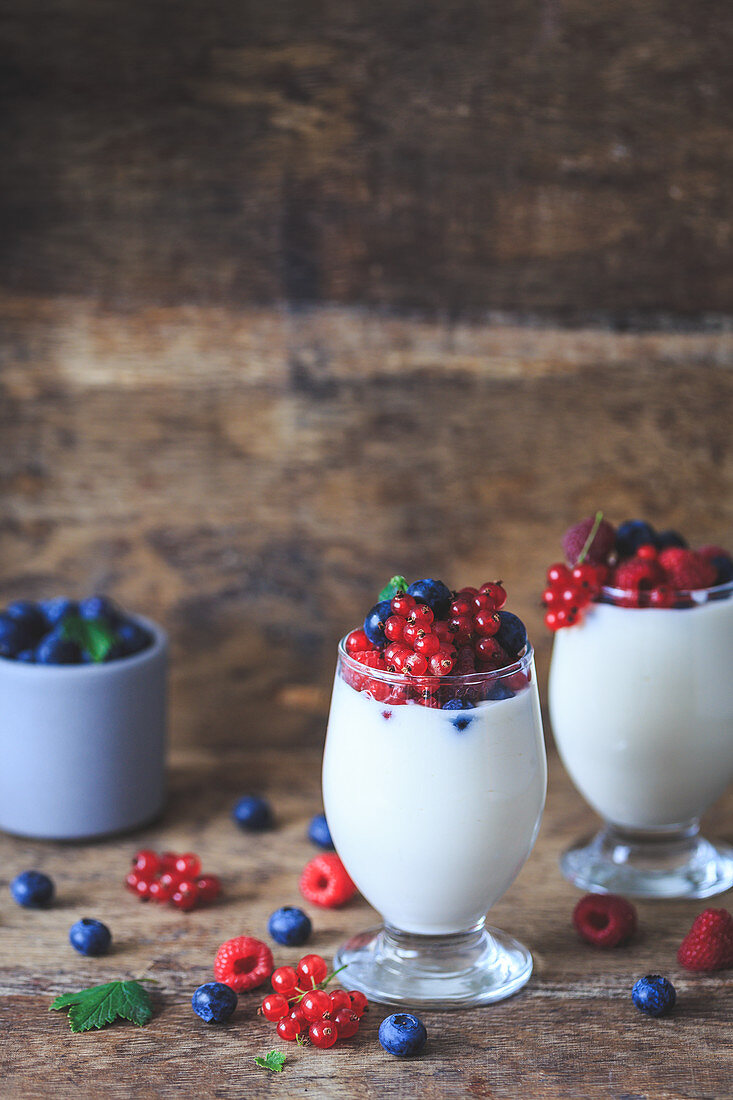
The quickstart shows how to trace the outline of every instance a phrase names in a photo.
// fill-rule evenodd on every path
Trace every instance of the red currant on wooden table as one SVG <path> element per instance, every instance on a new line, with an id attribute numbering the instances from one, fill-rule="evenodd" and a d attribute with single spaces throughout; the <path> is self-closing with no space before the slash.
<path id="1" fill-rule="evenodd" d="M 293 994 L 298 984 L 298 976 L 294 968 L 289 966 L 280 967 L 273 971 L 271 978 L 271 984 L 274 992 L 280 993 L 288 997 Z"/>
<path id="2" fill-rule="evenodd" d="M 318 1020 L 310 1024 L 309 1033 L 309 1038 L 314 1046 L 321 1049 L 326 1049 L 331 1047 L 338 1041 L 338 1031 L 336 1025 L 329 1020 Z"/>
<path id="3" fill-rule="evenodd" d="M 303 1015 L 308 1022 L 313 1022 L 323 1018 L 327 1015 L 331 1015 L 331 1002 L 329 994 L 324 989 L 313 989 L 304 995 L 301 1002 L 301 1010 Z"/>
<path id="4" fill-rule="evenodd" d="M 279 1036 L 286 1041 L 295 1041 L 300 1034 L 302 1029 L 302 1024 L 298 1019 L 294 1019 L 292 1015 L 289 1015 L 284 1018 L 279 1020 L 277 1024 L 277 1031 Z"/>
<path id="5" fill-rule="evenodd" d="M 298 964 L 296 970 L 301 988 L 307 990 L 313 989 L 326 978 L 328 972 L 328 968 L 325 961 L 321 956 L 314 954 L 310 954 L 303 957 Z"/>
<path id="6" fill-rule="evenodd" d="M 361 992 L 338 989 L 328 992 L 326 987 L 336 974 L 329 974 L 325 960 L 320 955 L 310 954 L 302 957 L 295 968 L 288 966 L 278 968 L 270 975 L 273 992 L 264 997 L 259 1012 L 267 1020 L 276 1024 L 279 1037 L 286 1041 L 311 1042 L 313 1046 L 325 1049 L 331 1047 L 340 1039 L 349 1039 L 358 1033 L 361 1016 L 369 1003 Z M 249 956 L 251 946 L 233 948 L 234 958 Z M 220 952 L 243 941 L 250 945 L 259 943 L 243 937 L 220 948 Z"/>
<path id="7" fill-rule="evenodd" d="M 150 849 L 142 849 L 135 854 L 132 861 L 133 867 L 125 881 L 127 887 L 143 901 L 168 902 L 183 912 L 191 911 L 199 905 L 212 903 L 221 893 L 221 883 L 217 876 L 201 874 L 201 860 L 194 852 L 180 854 L 167 850 L 159 854 Z"/>

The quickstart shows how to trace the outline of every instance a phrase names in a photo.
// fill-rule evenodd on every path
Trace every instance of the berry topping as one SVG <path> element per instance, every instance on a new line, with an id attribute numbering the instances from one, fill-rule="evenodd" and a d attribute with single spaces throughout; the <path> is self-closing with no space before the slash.
<path id="1" fill-rule="evenodd" d="M 628 557 L 633 556 L 641 545 L 648 544 L 655 544 L 656 535 L 652 526 L 642 520 L 628 520 L 619 525 L 616 531 L 615 547 L 619 557 Z"/>
<path id="2" fill-rule="evenodd" d="M 384 630 L 386 621 L 392 615 L 391 601 L 385 600 L 376 604 L 368 613 L 364 621 L 363 629 L 369 641 L 377 645 L 382 645 L 385 641 L 385 634 Z"/>
<path id="3" fill-rule="evenodd" d="M 616 532 L 608 521 L 596 515 L 580 522 L 568 529 L 562 539 L 562 544 L 567 560 L 571 565 L 575 565 L 583 554 L 583 560 L 595 564 L 604 564 L 613 550 L 616 542 Z M 588 541 L 593 532 L 592 538 Z"/>
<path id="4" fill-rule="evenodd" d="M 326 818 L 324 814 L 317 814 L 311 820 L 308 829 L 308 836 L 310 840 L 320 848 L 327 850 L 333 850 L 334 846 Z"/>
<path id="5" fill-rule="evenodd" d="M 352 656 L 358 653 L 374 649 L 373 643 L 371 643 L 362 629 L 358 629 L 351 632 L 347 637 L 345 641 L 345 647 L 348 654 Z"/>
<path id="6" fill-rule="evenodd" d="M 656 1017 L 663 1016 L 674 1007 L 676 1000 L 676 992 L 674 987 L 668 979 L 660 975 L 652 974 L 643 977 L 637 980 L 632 989 L 632 999 L 634 1004 L 640 1012 Z"/>
<path id="7" fill-rule="evenodd" d="M 268 931 L 270 935 L 277 943 L 287 946 L 300 946 L 308 940 L 312 931 L 311 919 L 298 907 L 285 906 L 275 911 L 270 917 L 268 923 Z"/>
<path id="8" fill-rule="evenodd" d="M 336 853 L 323 853 L 310 860 L 302 872 L 300 883 L 300 890 L 306 900 L 323 907 L 331 908 L 342 906 L 356 894 L 356 887 L 350 878 Z"/>
<path id="9" fill-rule="evenodd" d="M 445 618 L 452 598 L 451 592 L 442 581 L 426 578 L 415 582 L 408 587 L 407 592 L 419 602 L 427 605 L 433 612 L 436 618 Z"/>
<path id="10" fill-rule="evenodd" d="M 622 897 L 610 894 L 587 894 L 576 905 L 573 912 L 573 923 L 580 936 L 589 943 L 599 948 L 613 948 L 628 942 L 635 933 L 637 925 L 637 918 L 634 906 Z"/>
<path id="11" fill-rule="evenodd" d="M 711 586 L 716 583 L 717 571 L 713 563 L 695 552 L 681 548 L 672 547 L 661 552 L 659 556 L 659 563 L 666 575 L 666 579 L 673 588 L 680 591 L 703 589 Z"/>
<path id="12" fill-rule="evenodd" d="M 234 806 L 232 812 L 233 819 L 240 829 L 251 832 L 257 832 L 272 828 L 274 824 L 274 820 L 272 810 L 267 800 L 261 797 L 252 795 L 245 795 L 238 800 Z"/>
<path id="13" fill-rule="evenodd" d="M 255 988 L 268 979 L 273 970 L 273 958 L 269 947 L 258 939 L 247 936 L 240 936 L 224 942 L 218 949 L 214 964 L 214 973 L 217 980 L 225 983 L 238 993 Z"/>
<path id="14" fill-rule="evenodd" d="M 380 1043 L 386 1052 L 398 1057 L 406 1057 L 418 1054 L 424 1046 L 427 1039 L 427 1033 L 424 1025 L 418 1017 L 407 1013 L 398 1013 L 385 1018 L 380 1025 L 378 1034 Z"/>
<path id="15" fill-rule="evenodd" d="M 71 927 L 69 934 L 69 940 L 74 949 L 81 954 L 89 956 L 100 956 L 108 953 L 112 940 L 112 936 L 107 926 L 98 920 L 91 918 L 82 918 Z"/>
<path id="16" fill-rule="evenodd" d="M 192 996 L 192 1008 L 206 1023 L 224 1023 L 228 1021 L 237 1006 L 237 994 L 229 985 L 219 982 L 208 982 L 198 987 Z"/>
<path id="17" fill-rule="evenodd" d="M 10 890 L 13 898 L 19 905 L 29 908 L 44 908 L 50 905 L 54 896 L 54 885 L 52 880 L 46 875 L 33 869 L 19 873 L 10 883 Z"/>
<path id="18" fill-rule="evenodd" d="M 495 636 L 497 640 L 510 657 L 515 661 L 528 644 L 528 638 L 526 628 L 522 620 L 512 612 L 502 610 L 497 613 L 501 621 L 498 631 Z"/>
<path id="19" fill-rule="evenodd" d="M 650 590 L 663 582 L 665 574 L 663 570 L 656 561 L 636 557 L 620 564 L 615 570 L 613 582 L 614 587 L 627 592 L 638 593 Z"/>
<path id="20" fill-rule="evenodd" d="M 733 916 L 725 909 L 707 909 L 697 916 L 678 950 L 677 958 L 679 963 L 688 970 L 697 971 L 711 971 L 733 967 Z"/>

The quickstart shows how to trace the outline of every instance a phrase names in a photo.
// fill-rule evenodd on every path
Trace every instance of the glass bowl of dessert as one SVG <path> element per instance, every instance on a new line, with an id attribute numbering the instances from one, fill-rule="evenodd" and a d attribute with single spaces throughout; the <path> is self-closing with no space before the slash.
<path id="1" fill-rule="evenodd" d="M 348 872 L 367 901 L 382 915 L 384 924 L 352 937 L 337 953 L 333 966 L 345 968 L 345 981 L 375 1000 L 390 1004 L 457 1007 L 489 1003 L 511 995 L 527 983 L 533 967 L 529 949 L 505 933 L 486 925 L 486 912 L 507 891 L 528 858 L 538 832 L 546 791 L 546 761 L 532 648 L 521 620 L 503 608 L 506 595 L 500 583 L 453 592 L 432 578 L 409 585 L 397 577 L 365 619 L 365 629 L 354 631 L 340 642 L 323 763 L 324 806 L 335 846 Z"/>
<path id="2" fill-rule="evenodd" d="M 705 898 L 733 887 L 733 848 L 700 835 L 700 818 L 724 792 L 733 778 L 733 560 L 721 547 L 709 546 L 693 552 L 676 531 L 657 532 L 643 520 L 627 521 L 616 530 L 596 516 L 571 529 L 565 537 L 567 562 L 550 567 L 545 595 L 547 625 L 555 632 L 549 684 L 550 718 L 559 754 L 574 785 L 605 823 L 596 835 L 569 848 L 559 861 L 565 877 L 582 889 L 651 898 Z M 585 533 L 585 551 L 577 554 Z"/>

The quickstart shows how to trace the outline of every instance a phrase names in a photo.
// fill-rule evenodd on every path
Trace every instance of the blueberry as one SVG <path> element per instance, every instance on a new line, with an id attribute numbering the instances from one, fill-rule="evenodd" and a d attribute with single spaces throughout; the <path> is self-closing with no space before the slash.
<path id="1" fill-rule="evenodd" d="M 285 946 L 299 946 L 305 943 L 310 937 L 312 930 L 311 922 L 307 914 L 297 907 L 285 906 L 275 911 L 270 917 L 268 923 L 268 931 L 271 937 L 278 943 Z"/>
<path id="2" fill-rule="evenodd" d="M 252 795 L 245 795 L 239 799 L 233 807 L 232 814 L 233 820 L 243 831 L 262 831 L 273 827 L 274 821 L 270 804 L 263 798 Z"/>
<path id="3" fill-rule="evenodd" d="M 127 619 L 120 623 L 116 631 L 117 641 L 121 646 L 125 656 L 130 656 L 142 651 L 151 645 L 153 639 L 149 631 L 144 627 L 132 619 Z"/>
<path id="4" fill-rule="evenodd" d="M 61 665 L 77 664 L 82 663 L 83 658 L 81 649 L 76 642 L 64 638 L 58 633 L 54 631 L 44 637 L 35 649 L 35 661 L 40 664 Z"/>
<path id="5" fill-rule="evenodd" d="M 69 934 L 69 940 L 74 949 L 81 954 L 89 956 L 98 956 L 106 954 L 109 950 L 112 938 L 108 927 L 102 922 L 92 918 L 83 918 L 72 925 Z"/>
<path id="6" fill-rule="evenodd" d="M 45 618 L 40 608 L 34 601 L 24 600 L 17 600 L 8 605 L 6 613 L 20 624 L 29 640 L 35 642 L 42 636 L 46 629 L 46 623 Z"/>
<path id="7" fill-rule="evenodd" d="M 54 894 L 54 883 L 46 874 L 33 870 L 29 870 L 21 873 L 13 879 L 10 885 L 10 890 L 14 899 L 19 905 L 30 908 L 42 908 L 48 906 L 52 902 Z"/>
<path id="8" fill-rule="evenodd" d="M 391 614 L 391 600 L 385 600 L 376 604 L 368 613 L 364 621 L 364 630 L 369 640 L 374 644 L 381 645 L 386 641 L 384 633 L 384 624 L 386 620 Z"/>
<path id="9" fill-rule="evenodd" d="M 658 1017 L 664 1015 L 674 1007 L 676 1000 L 676 992 L 674 987 L 668 979 L 660 975 L 653 974 L 642 977 L 634 985 L 632 991 L 632 1000 L 638 1010 L 650 1016 Z"/>
<path id="10" fill-rule="evenodd" d="M 220 982 L 208 982 L 198 987 L 193 994 L 192 1001 L 193 1010 L 207 1023 L 226 1023 L 232 1015 L 237 1005 L 237 994 L 230 986 Z"/>
<path id="11" fill-rule="evenodd" d="M 308 829 L 308 836 L 311 841 L 319 847 L 325 850 L 333 850 L 334 846 L 326 818 L 324 814 L 317 814 L 311 819 Z"/>
<path id="12" fill-rule="evenodd" d="M 726 584 L 733 580 L 733 559 L 725 555 L 718 555 L 710 559 L 713 566 L 716 568 L 717 572 L 715 583 L 717 585 Z"/>
<path id="13" fill-rule="evenodd" d="M 427 1033 L 425 1027 L 420 1019 L 412 1014 L 404 1013 L 398 1013 L 385 1018 L 379 1026 L 379 1041 L 385 1051 L 398 1057 L 406 1057 L 418 1054 L 422 1049 L 427 1039 Z"/>
<path id="14" fill-rule="evenodd" d="M 455 729 L 460 733 L 464 732 L 472 722 L 472 717 L 459 717 L 454 719 L 452 723 Z"/>
<path id="15" fill-rule="evenodd" d="M 515 693 L 506 683 L 499 681 L 490 687 L 486 693 L 487 700 L 498 701 L 513 698 Z"/>
<path id="16" fill-rule="evenodd" d="M 79 615 L 86 620 L 95 620 L 102 619 L 110 625 L 117 625 L 123 618 L 121 610 L 111 598 L 101 595 L 96 595 L 79 601 Z"/>
<path id="17" fill-rule="evenodd" d="M 17 655 L 16 660 L 20 662 L 27 663 L 35 663 L 35 653 L 33 649 L 29 649 L 21 651 Z"/>
<path id="18" fill-rule="evenodd" d="M 444 703 L 442 709 L 451 710 L 458 710 L 473 709 L 475 704 L 467 699 L 463 698 L 453 698 Z"/>
<path id="19" fill-rule="evenodd" d="M 427 604 L 434 613 L 436 619 L 442 619 L 447 618 L 453 596 L 451 592 L 441 580 L 425 578 L 415 582 L 408 587 L 408 594 L 414 597 L 417 601 Z"/>
<path id="20" fill-rule="evenodd" d="M 6 611 L 0 614 L 0 656 L 10 658 L 16 657 L 18 653 L 27 648 L 31 640 L 22 623 L 10 616 Z"/>
<path id="21" fill-rule="evenodd" d="M 655 547 L 659 550 L 670 548 L 688 548 L 688 543 L 678 532 L 672 529 L 656 533 L 654 540 Z"/>
<path id="22" fill-rule="evenodd" d="M 77 615 L 79 610 L 77 602 L 65 597 L 58 597 L 40 602 L 40 607 L 44 615 L 46 623 L 50 627 L 54 627 L 59 624 L 62 620 L 68 616 Z"/>
<path id="23" fill-rule="evenodd" d="M 525 625 L 514 613 L 502 610 L 498 612 L 501 622 L 499 629 L 495 636 L 497 641 L 514 661 L 529 642 Z"/>
<path id="24" fill-rule="evenodd" d="M 616 533 L 616 549 L 620 557 L 628 557 L 633 556 L 641 545 L 650 544 L 655 544 L 656 535 L 654 530 L 649 524 L 642 520 L 628 520 L 618 526 Z"/>

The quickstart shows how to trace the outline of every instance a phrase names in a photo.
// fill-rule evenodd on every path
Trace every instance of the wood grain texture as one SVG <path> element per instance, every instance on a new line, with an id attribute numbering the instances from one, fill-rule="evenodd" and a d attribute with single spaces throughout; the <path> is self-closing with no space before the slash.
<path id="1" fill-rule="evenodd" d="M 703 903 L 639 903 L 641 934 L 630 947 L 600 953 L 578 942 L 569 918 L 579 894 L 560 877 L 556 860 L 563 847 L 593 827 L 592 816 L 572 790 L 556 758 L 551 760 L 548 806 L 536 849 L 514 886 L 491 913 L 491 920 L 526 941 L 533 951 L 536 968 L 527 990 L 502 1004 L 469 1012 L 424 1014 L 430 1042 L 421 1058 L 402 1063 L 383 1053 L 376 1040 L 377 1025 L 388 1011 L 373 1005 L 356 1042 L 324 1053 L 277 1041 L 273 1027 L 256 1016 L 258 993 L 245 994 L 230 1025 L 207 1028 L 190 1010 L 190 996 L 198 984 L 211 979 L 212 960 L 220 941 L 241 933 L 265 936 L 267 916 L 279 905 L 298 902 L 297 875 L 313 850 L 304 837 L 308 817 L 319 808 L 319 754 L 301 749 L 287 754 L 275 752 L 177 755 L 169 808 L 161 823 L 136 836 L 86 845 L 49 845 L 3 837 L 0 841 L 3 880 L 31 865 L 50 873 L 57 882 L 58 902 L 48 911 L 22 911 L 4 894 L 0 943 L 0 1006 L 2 1093 L 7 1100 L 127 1098 L 301 1096 L 371 1100 L 377 1097 L 519 1097 L 629 1100 L 705 1100 L 729 1096 L 733 1067 L 730 1020 L 733 1009 L 733 988 L 726 974 L 700 975 L 683 972 L 674 959 L 679 942 Z M 130 854 L 140 845 L 198 851 L 207 869 L 223 874 L 227 895 L 216 907 L 188 914 L 140 903 L 120 886 Z M 96 1034 L 71 1035 L 63 1015 L 47 1012 L 52 997 L 85 985 L 145 973 L 154 977 L 155 1018 L 144 1030 L 123 1023 Z M 310 910 L 315 923 L 311 949 L 329 956 L 342 939 L 376 920 L 373 912 L 360 898 L 339 911 Z M 667 973 L 678 989 L 678 1006 L 673 1016 L 657 1021 L 641 1016 L 630 1003 L 631 984 L 642 973 Z M 237 832 L 227 815 L 235 795 L 254 787 L 268 793 L 277 809 L 278 829 L 252 838 Z M 69 925 L 85 914 L 108 922 L 115 938 L 112 955 L 96 960 L 76 956 L 66 941 Z M 267 1077 L 252 1060 L 273 1047 L 288 1052 L 283 1076 Z M 718 806 L 709 823 L 731 837 L 731 798 Z M 302 951 L 277 948 L 276 962 L 292 962 Z"/>
<path id="2" fill-rule="evenodd" d="M 665 313 L 700 319 L 732 310 L 731 219 L 733 14 L 725 0 L 706 0 L 703 13 L 680 0 L 536 0 L 483 4 L 470 0 L 321 0 L 317 3 L 250 0 L 153 0 L 140 6 L 113 0 L 27 0 L 0 8 L 3 92 L 0 232 L 7 248 L 1 285 L 17 291 L 90 295 L 111 304 L 306 301 L 352 303 L 454 316 L 499 309 L 575 318 L 586 316 L 646 317 Z"/>

